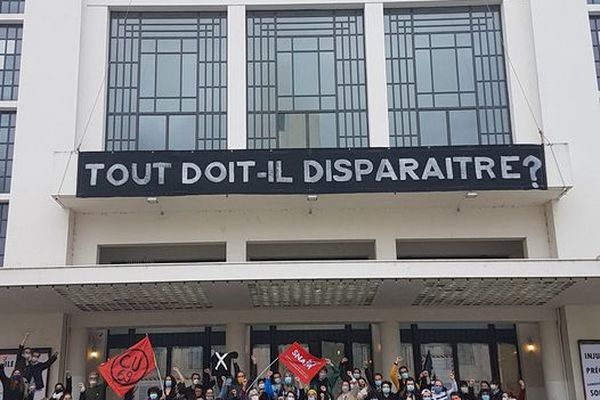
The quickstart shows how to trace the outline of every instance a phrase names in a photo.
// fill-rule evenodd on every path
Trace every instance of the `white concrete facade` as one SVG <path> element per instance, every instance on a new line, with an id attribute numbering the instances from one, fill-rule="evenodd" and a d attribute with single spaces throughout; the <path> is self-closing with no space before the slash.
<path id="1" fill-rule="evenodd" d="M 59 380 L 66 368 L 79 380 L 98 363 L 88 357 L 91 335 L 97 330 L 132 327 L 225 326 L 227 347 L 243 352 L 242 366 L 251 354 L 250 327 L 254 325 L 352 323 L 373 323 L 373 361 L 384 373 L 400 351 L 400 323 L 515 323 L 522 371 L 531 399 L 584 400 L 577 340 L 600 339 L 600 324 L 590 316 L 599 313 L 600 245 L 600 173 L 596 151 L 600 146 L 600 106 L 588 16 L 600 11 L 584 1 L 508 0 L 489 2 L 482 0 L 327 0 L 174 0 L 27 0 L 24 15 L 0 15 L 0 23 L 23 23 L 24 31 L 19 97 L 18 102 L 0 102 L 0 109 L 18 112 L 11 192 L 1 198 L 9 204 L 4 270 L 0 270 L 0 301 L 12 306 L 3 308 L 0 318 L 11 323 L 0 332 L 0 348 L 15 348 L 25 331 L 32 332 L 30 343 L 59 350 L 62 362 L 51 369 L 51 383 Z M 144 199 L 76 199 L 75 195 L 77 151 L 104 151 L 110 11 L 225 11 L 228 19 L 227 96 L 228 149 L 246 149 L 246 11 L 261 9 L 359 8 L 364 10 L 369 138 L 372 147 L 389 147 L 383 15 L 385 8 L 500 4 L 501 8 L 513 139 L 514 144 L 545 143 L 550 187 L 546 193 L 502 192 L 479 193 L 477 199 L 465 199 L 465 193 L 328 195 L 309 203 L 305 196 L 200 196 L 159 199 L 159 204 L 150 204 Z M 211 293 L 226 290 L 228 281 L 277 280 L 274 271 L 290 280 L 333 279 L 381 280 L 386 294 L 369 307 L 290 309 L 253 309 L 247 295 L 237 302 L 219 296 L 222 306 L 204 310 L 140 312 L 84 312 L 53 292 L 53 286 L 140 283 L 197 280 L 218 285 Z M 463 306 L 413 306 L 414 296 L 392 297 L 397 280 L 408 293 L 409 280 L 439 279 L 513 279 L 572 279 L 576 285 L 542 305 Z M 370 240 L 375 242 L 375 259 L 361 263 L 249 264 L 246 243 L 255 241 L 318 241 Z M 166 266 L 121 266 L 121 270 L 99 266 L 99 246 L 178 244 L 185 243 L 226 243 L 225 264 Z M 526 260 L 397 262 L 396 240 L 524 240 Z M 528 353 L 522 345 L 531 339 L 539 349 Z"/>

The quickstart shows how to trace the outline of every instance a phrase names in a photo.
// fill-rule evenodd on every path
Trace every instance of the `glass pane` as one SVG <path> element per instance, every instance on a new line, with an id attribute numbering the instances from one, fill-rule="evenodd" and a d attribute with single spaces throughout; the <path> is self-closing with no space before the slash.
<path id="1" fill-rule="evenodd" d="M 320 114 L 309 114 L 309 148 L 332 148 L 337 147 L 336 122 L 335 114 L 331 113 L 324 113 Z"/>
<path id="2" fill-rule="evenodd" d="M 160 150 L 165 148 L 166 140 L 166 116 L 140 116 L 139 121 L 139 150 Z"/>
<path id="3" fill-rule="evenodd" d="M 196 132 L 196 115 L 190 115 L 188 116 L 171 116 L 169 119 L 169 150 L 195 150 Z"/>
<path id="4" fill-rule="evenodd" d="M 519 393 L 518 380 L 520 379 L 519 372 L 518 350 L 516 345 L 507 343 L 498 343 L 498 354 L 500 374 L 500 380 L 505 391 L 511 391 L 514 393 Z"/>
<path id="5" fill-rule="evenodd" d="M 171 365 L 176 366 L 180 369 L 184 376 L 188 378 L 195 372 L 202 374 L 203 366 L 203 348 L 199 345 L 194 347 L 173 347 L 171 354 Z"/>
<path id="6" fill-rule="evenodd" d="M 179 96 L 180 94 L 180 87 L 181 55 L 170 55 L 159 54 L 157 64 L 157 95 L 162 97 Z"/>
<path id="7" fill-rule="evenodd" d="M 307 148 L 306 134 L 307 136 L 306 117 L 304 114 L 280 114 L 278 117 L 278 125 L 279 147 L 282 148 Z"/>
<path id="8" fill-rule="evenodd" d="M 429 111 L 419 113 L 421 133 L 421 146 L 433 146 L 448 145 L 446 121 L 446 113 L 439 111 Z"/>
<path id="9" fill-rule="evenodd" d="M 414 365 L 413 344 L 411 343 L 400 343 L 400 354 L 403 359 L 403 364 L 409 368 L 410 374 L 414 377 L 418 376 L 420 372 L 416 370 Z M 421 369 L 421 366 L 418 367 Z"/>
<path id="10" fill-rule="evenodd" d="M 319 77 L 318 54 L 316 53 L 299 53 L 294 55 L 294 95 L 319 95 L 318 75 Z"/>
<path id="11" fill-rule="evenodd" d="M 352 343 L 353 359 L 353 365 L 361 368 L 366 362 L 371 361 L 371 353 L 369 344 L 361 343 Z"/>
<path id="12" fill-rule="evenodd" d="M 252 352 L 252 354 L 256 357 L 257 361 L 257 370 L 260 371 L 264 370 L 272 361 L 271 357 L 270 346 L 269 344 L 262 344 L 260 345 L 254 345 Z"/>
<path id="13" fill-rule="evenodd" d="M 429 351 L 431 355 L 433 368 L 432 374 L 436 376 L 446 384 L 448 380 L 448 375 L 454 371 L 452 348 L 451 344 L 443 343 L 432 343 L 430 344 L 421 344 L 422 364 L 423 366 L 428 353 Z"/>
<path id="14" fill-rule="evenodd" d="M 333 364 L 337 366 L 345 355 L 345 347 L 344 343 L 339 342 L 321 341 L 322 358 L 327 358 L 332 360 Z"/>
<path id="15" fill-rule="evenodd" d="M 466 110 L 464 111 L 449 111 L 452 146 L 453 145 L 474 145 L 479 144 L 476 110 Z"/>
<path id="16" fill-rule="evenodd" d="M 461 379 L 466 380 L 475 379 L 478 383 L 483 380 L 489 381 L 492 378 L 489 348 L 489 344 L 473 343 L 460 343 L 457 345 L 458 355 L 458 363 L 460 370 Z"/>

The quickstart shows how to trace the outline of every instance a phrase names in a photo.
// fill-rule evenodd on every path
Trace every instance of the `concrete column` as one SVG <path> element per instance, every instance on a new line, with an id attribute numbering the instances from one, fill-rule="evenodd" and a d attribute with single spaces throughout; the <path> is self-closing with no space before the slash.
<path id="1" fill-rule="evenodd" d="M 77 386 L 79 382 L 87 383 L 86 374 L 86 363 L 88 355 L 88 341 L 89 333 L 86 328 L 74 328 L 70 327 L 67 340 L 66 359 L 65 369 L 70 371 L 73 378 L 73 387 L 74 393 L 77 393 Z"/>
<path id="2" fill-rule="evenodd" d="M 246 370 L 248 365 L 249 355 L 250 357 L 249 350 L 246 345 L 247 327 L 245 324 L 237 322 L 231 322 L 226 325 L 226 345 L 227 351 L 235 351 L 239 353 L 237 361 L 238 364 L 242 370 Z"/>
<path id="3" fill-rule="evenodd" d="M 389 136 L 386 69 L 385 55 L 384 26 L 383 3 L 365 3 L 364 16 L 366 59 L 367 83 L 368 119 L 370 146 L 375 147 L 389 147 Z"/>
<path id="4" fill-rule="evenodd" d="M 400 353 L 400 331 L 398 322 L 394 321 L 385 321 L 380 324 L 381 346 L 381 351 L 382 369 L 381 371 L 387 378 L 390 367 Z"/>
<path id="5" fill-rule="evenodd" d="M 546 399 L 551 400 L 559 400 L 569 399 L 568 395 L 566 377 L 564 370 L 564 363 L 561 354 L 561 347 L 560 338 L 557 325 L 554 321 L 540 322 L 540 333 L 542 348 L 541 354 L 544 373 L 544 379 L 547 395 Z"/>
<path id="6" fill-rule="evenodd" d="M 371 367 L 374 372 L 382 371 L 383 364 L 382 355 L 381 332 L 380 324 L 372 324 L 371 327 L 372 336 L 373 356 L 372 365 Z"/>
<path id="7" fill-rule="evenodd" d="M 227 7 L 228 17 L 228 35 L 227 42 L 228 46 L 227 63 L 227 131 L 228 149 L 245 149 L 247 141 L 246 126 L 246 116 L 247 112 L 246 97 L 246 10 L 244 5 L 233 5 Z"/>

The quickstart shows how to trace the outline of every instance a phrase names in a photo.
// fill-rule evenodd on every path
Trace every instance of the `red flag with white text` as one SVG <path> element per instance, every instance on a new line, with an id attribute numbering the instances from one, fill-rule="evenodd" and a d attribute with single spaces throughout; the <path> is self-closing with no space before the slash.
<path id="1" fill-rule="evenodd" d="M 279 359 L 287 368 L 291 372 L 301 380 L 304 384 L 309 384 L 316 374 L 326 365 L 326 361 L 312 355 L 296 342 L 295 342 L 287 348 L 284 352 L 280 354 Z"/>
<path id="2" fill-rule="evenodd" d="M 122 353 L 108 360 L 99 366 L 98 371 L 101 374 L 105 381 L 118 396 L 122 397 L 140 381 L 154 370 L 156 365 L 155 356 L 151 343 L 147 335 L 146 337 Z"/>

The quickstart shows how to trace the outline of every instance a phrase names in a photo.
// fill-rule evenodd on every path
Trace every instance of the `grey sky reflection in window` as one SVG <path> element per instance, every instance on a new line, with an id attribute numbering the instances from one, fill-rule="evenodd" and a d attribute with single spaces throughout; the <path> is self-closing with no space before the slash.
<path id="1" fill-rule="evenodd" d="M 412 146 L 508 144 L 512 142 L 502 39 L 500 12 L 498 6 L 482 7 L 429 8 L 407 9 L 385 9 L 385 35 L 390 137 L 391 145 L 397 147 Z"/>
<path id="2" fill-rule="evenodd" d="M 332 11 L 322 11 L 248 12 L 248 35 L 248 148 L 329 147 L 367 147 L 368 141 L 364 37 L 362 10 L 336 10 Z"/>
<path id="3" fill-rule="evenodd" d="M 106 150 L 199 150 L 222 149 L 227 148 L 226 127 L 226 29 L 226 18 L 224 13 L 128 13 L 126 21 L 124 13 L 112 13 L 111 29 Z"/>

